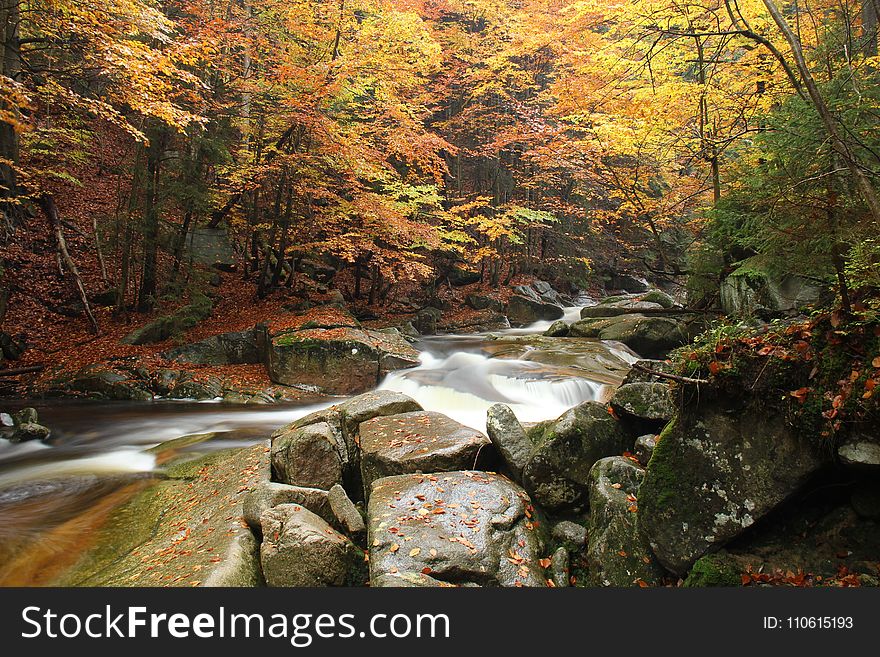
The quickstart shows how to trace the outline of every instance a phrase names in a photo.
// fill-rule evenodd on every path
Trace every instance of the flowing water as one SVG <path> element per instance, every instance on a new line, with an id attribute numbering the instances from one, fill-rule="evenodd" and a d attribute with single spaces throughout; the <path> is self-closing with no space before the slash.
<path id="1" fill-rule="evenodd" d="M 196 453 L 254 444 L 282 425 L 342 400 L 326 398 L 314 404 L 253 406 L 164 401 L 135 403 L 40 401 L 28 402 L 39 411 L 40 421 L 53 430 L 49 442 L 14 445 L 0 439 L 0 567 L 8 555 L 33 536 L 96 508 L 116 491 L 161 472 L 161 453 L 151 448 L 174 439 L 210 433 L 210 440 L 184 440 L 174 455 L 189 451 Z M 488 334 L 428 337 L 420 341 L 421 365 L 391 374 L 378 387 L 402 392 L 416 399 L 426 410 L 438 411 L 468 425 L 485 431 L 486 410 L 494 403 L 508 403 L 524 423 L 554 418 L 578 403 L 603 398 L 613 385 L 618 384 L 637 356 L 622 344 L 597 341 L 544 338 L 541 334 L 552 322 L 539 322 L 531 326 Z M 578 319 L 580 308 L 566 309 L 566 321 Z"/>

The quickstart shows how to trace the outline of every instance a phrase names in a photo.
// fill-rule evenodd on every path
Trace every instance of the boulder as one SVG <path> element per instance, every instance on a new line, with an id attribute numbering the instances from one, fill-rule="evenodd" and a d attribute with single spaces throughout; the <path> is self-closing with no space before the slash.
<path id="1" fill-rule="evenodd" d="M 659 304 L 662 308 L 669 309 L 675 307 L 676 303 L 674 299 L 669 295 L 659 290 L 652 290 L 641 297 L 641 301 L 643 302 Z"/>
<path id="2" fill-rule="evenodd" d="M 503 308 L 503 304 L 499 301 L 488 296 L 473 294 L 469 294 L 466 298 L 466 304 L 471 308 L 475 310 L 486 310 L 501 311 Z"/>
<path id="3" fill-rule="evenodd" d="M 422 335 L 435 335 L 437 332 L 438 324 L 443 312 L 439 309 L 431 307 L 427 307 L 418 312 L 413 323 L 416 330 Z"/>
<path id="4" fill-rule="evenodd" d="M 655 447 L 639 495 L 639 516 L 641 528 L 659 561 L 672 572 L 683 577 L 698 558 L 723 546 L 770 512 L 801 488 L 829 459 L 810 439 L 789 426 L 783 414 L 726 399 L 704 401 L 686 408 L 663 432 Z"/>
<path id="5" fill-rule="evenodd" d="M 632 367 L 623 380 L 622 385 L 633 383 L 647 382 L 654 383 L 664 383 L 669 380 L 662 377 L 651 374 L 639 368 L 644 368 L 648 370 L 665 374 L 672 374 L 673 367 L 670 361 L 664 360 L 641 359 L 634 363 Z"/>
<path id="6" fill-rule="evenodd" d="M 243 517 L 252 530 L 261 532 L 260 518 L 265 511 L 283 504 L 298 504 L 308 509 L 328 522 L 335 521 L 335 516 L 330 506 L 328 491 L 319 489 L 293 486 L 276 482 L 261 482 L 248 493 L 243 501 Z"/>
<path id="7" fill-rule="evenodd" d="M 605 287 L 610 290 L 622 290 L 631 293 L 641 293 L 649 291 L 650 287 L 644 279 L 628 274 L 613 274 Z"/>
<path id="8" fill-rule="evenodd" d="M 617 415 L 640 433 L 644 433 L 651 430 L 660 430 L 672 417 L 675 413 L 675 407 L 673 397 L 668 385 L 661 383 L 640 382 L 622 385 L 615 392 L 610 402 L 611 406 Z"/>
<path id="9" fill-rule="evenodd" d="M 880 468 L 880 441 L 865 433 L 858 432 L 847 437 L 837 449 L 837 453 L 841 463 L 847 466 L 858 468 L 875 469 Z"/>
<path id="10" fill-rule="evenodd" d="M 482 277 L 480 272 L 454 265 L 447 272 L 446 278 L 452 286 L 459 287 L 469 285 L 480 282 Z"/>
<path id="11" fill-rule="evenodd" d="M 213 306 L 212 301 L 204 295 L 196 294 L 189 305 L 183 306 L 169 315 L 161 316 L 130 333 L 122 339 L 123 343 L 131 345 L 144 345 L 163 341 L 169 338 L 183 333 L 210 316 Z"/>
<path id="12" fill-rule="evenodd" d="M 628 314 L 610 318 L 584 319 L 570 326 L 571 335 L 577 337 L 597 338 L 622 342 L 643 356 L 654 358 L 666 355 L 669 351 L 687 343 L 693 334 L 697 332 L 697 327 L 692 327 L 688 321 L 682 319 L 658 316 L 647 316 L 639 314 Z"/>
<path id="13" fill-rule="evenodd" d="M 340 437 L 327 422 L 320 422 L 303 427 L 287 430 L 283 429 L 272 436 L 271 457 L 274 480 L 290 485 L 329 490 L 334 484 L 343 482 L 343 465 L 347 459 L 344 443 L 340 443 Z"/>
<path id="14" fill-rule="evenodd" d="M 745 268 L 742 272 L 736 271 L 721 282 L 720 295 L 722 310 L 729 315 L 752 317 L 756 315 L 767 318 L 771 315 L 795 311 L 807 305 L 829 302 L 827 289 L 813 281 L 794 275 L 782 275 L 770 274 L 751 268 Z"/>
<path id="15" fill-rule="evenodd" d="M 102 399 L 124 401 L 153 401 L 153 394 L 146 382 L 133 378 L 130 373 L 118 371 L 102 365 L 90 365 L 79 370 L 71 376 L 66 376 L 55 380 L 49 383 L 48 396 L 63 395 L 80 396 L 93 399 Z"/>
<path id="16" fill-rule="evenodd" d="M 223 386 L 221 381 L 215 377 L 211 377 L 202 381 L 189 380 L 178 382 L 168 394 L 168 398 L 177 399 L 212 400 L 222 397 L 223 393 Z"/>
<path id="17" fill-rule="evenodd" d="M 431 474 L 410 474 L 379 479 L 373 483 L 368 510 L 370 565 L 370 579 L 373 586 L 403 585 L 401 579 L 417 586 L 452 584 L 460 586 L 545 586 L 544 572 L 538 561 L 542 552 L 542 542 L 531 519 L 533 512 L 528 494 L 503 476 L 482 472 L 460 471 Z"/>
<path id="18" fill-rule="evenodd" d="M 582 319 L 593 318 L 605 318 L 637 313 L 644 311 L 661 311 L 665 308 L 660 304 L 635 300 L 625 300 L 609 303 L 602 303 L 598 305 L 582 308 L 580 315 Z"/>
<path id="19" fill-rule="evenodd" d="M 261 517 L 262 534 L 264 539 L 260 549 L 260 559 L 266 583 L 272 587 L 322 587 L 363 585 L 364 581 L 364 554 L 350 540 L 335 530 L 321 518 L 304 507 L 296 504 L 286 504 L 265 511 Z"/>
<path id="20" fill-rule="evenodd" d="M 490 440 L 516 480 L 520 480 L 522 472 L 529 460 L 533 445 L 524 429 L 509 406 L 502 404 L 495 404 L 487 411 L 487 433 Z"/>
<path id="21" fill-rule="evenodd" d="M 553 526 L 551 534 L 553 539 L 563 544 L 570 549 L 574 551 L 580 550 L 584 548 L 587 540 L 587 530 L 584 526 L 568 520 L 564 520 L 559 522 Z"/>
<path id="22" fill-rule="evenodd" d="M 654 449 L 656 446 L 656 440 L 657 436 L 653 434 L 647 434 L 636 439 L 633 453 L 636 458 L 643 467 L 647 467 Z"/>
<path id="23" fill-rule="evenodd" d="M 559 547 L 552 555 L 550 565 L 550 580 L 557 589 L 570 586 L 570 557 L 567 549 L 563 547 Z"/>
<path id="24" fill-rule="evenodd" d="M 647 543 L 637 529 L 637 496 L 645 472 L 626 458 L 618 456 L 598 460 L 590 472 L 590 521 L 588 531 L 587 557 L 590 565 L 589 578 L 593 586 L 629 587 L 659 584 L 664 573 L 656 562 Z"/>
<path id="25" fill-rule="evenodd" d="M 543 335 L 549 337 L 567 337 L 570 333 L 569 325 L 564 320 L 558 320 L 551 325 L 544 333 Z"/>
<path id="26" fill-rule="evenodd" d="M 533 301 L 538 302 L 540 301 L 540 295 L 532 286 L 526 285 L 517 285 L 512 288 L 513 294 L 524 297 Z"/>
<path id="27" fill-rule="evenodd" d="M 535 445 L 523 472 L 523 484 L 536 503 L 547 509 L 556 510 L 586 503 L 590 470 L 595 462 L 604 457 L 621 454 L 632 448 L 632 440 L 611 415 L 605 405 L 595 402 L 585 402 L 568 411 L 553 422 L 545 426 L 541 435 L 533 438 Z"/>
<path id="28" fill-rule="evenodd" d="M 401 393 L 390 390 L 375 390 L 357 396 L 344 402 L 338 406 L 346 443 L 350 451 L 355 451 L 357 447 L 355 440 L 360 424 L 378 417 L 415 412 L 423 410 L 420 404 L 411 398 Z"/>
<path id="29" fill-rule="evenodd" d="M 360 425 L 361 471 L 365 494 L 369 493 L 372 482 L 380 478 L 407 473 L 422 472 L 439 472 L 461 470 L 475 467 L 481 452 L 489 443 L 488 438 L 479 431 L 463 425 L 440 413 L 420 411 L 390 416 L 376 417 Z"/>
<path id="30" fill-rule="evenodd" d="M 363 517 L 342 486 L 336 484 L 330 490 L 328 496 L 329 503 L 336 521 L 334 524 L 357 543 L 362 543 L 366 535 L 366 528 Z"/>
<path id="31" fill-rule="evenodd" d="M 265 327 L 256 327 L 246 331 L 225 333 L 213 336 L 198 342 L 174 348 L 162 354 L 167 359 L 185 363 L 215 365 L 251 364 L 264 363 L 265 355 L 262 349 L 265 345 L 265 340 L 260 338 L 259 333 L 265 331 Z"/>
<path id="32" fill-rule="evenodd" d="M 560 306 L 540 300 L 535 300 L 522 296 L 516 295 L 509 298 L 507 309 L 507 315 L 512 325 L 517 326 L 521 326 L 544 320 L 556 320 L 562 318 L 564 314 L 563 310 Z"/>
<path id="33" fill-rule="evenodd" d="M 319 283 L 329 283 L 337 274 L 337 270 L 333 267 L 322 262 L 315 260 L 303 258 L 298 260 L 296 264 L 296 271 L 304 274 L 309 278 Z"/>
<path id="34" fill-rule="evenodd" d="M 267 368 L 270 378 L 277 383 L 307 388 L 328 394 L 355 394 L 375 388 L 381 377 L 389 371 L 419 365 L 419 355 L 400 334 L 391 334 L 348 327 L 331 328 L 312 328 L 274 335 L 269 342 Z"/>
<path id="35" fill-rule="evenodd" d="M 29 423 L 18 424 L 7 436 L 8 440 L 13 443 L 21 443 L 36 440 L 42 441 L 48 439 L 51 434 L 51 430 L 41 424 L 28 422 Z"/>

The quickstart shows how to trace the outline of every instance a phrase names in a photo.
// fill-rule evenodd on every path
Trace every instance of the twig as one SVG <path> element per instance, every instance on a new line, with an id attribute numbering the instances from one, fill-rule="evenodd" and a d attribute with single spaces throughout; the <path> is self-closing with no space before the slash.
<path id="1" fill-rule="evenodd" d="M 709 384 L 710 381 L 703 379 L 690 378 L 656 371 L 635 363 L 632 368 L 660 378 L 683 383 L 698 384 Z"/>
<path id="2" fill-rule="evenodd" d="M 8 377 L 17 376 L 23 374 L 43 371 L 46 367 L 43 365 L 32 366 L 6 369 L 0 369 L 0 377 Z"/>

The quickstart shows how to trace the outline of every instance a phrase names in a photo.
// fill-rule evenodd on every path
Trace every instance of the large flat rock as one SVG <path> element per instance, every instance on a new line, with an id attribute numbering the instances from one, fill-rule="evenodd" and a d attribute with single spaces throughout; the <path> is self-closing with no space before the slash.
<path id="1" fill-rule="evenodd" d="M 479 431 L 463 425 L 440 413 L 420 411 L 389 416 L 377 417 L 360 424 L 361 468 L 365 495 L 368 495 L 372 482 L 383 477 L 416 472 L 437 472 L 474 469 L 481 451 L 489 444 L 489 439 Z"/>
<path id="2" fill-rule="evenodd" d="M 370 578 L 372 586 L 546 586 L 544 574 L 539 562 L 542 546 L 532 515 L 531 501 L 524 490 L 500 475 L 475 471 L 427 474 L 410 474 L 380 479 L 373 483 L 368 510 L 368 542 L 370 553 Z"/>

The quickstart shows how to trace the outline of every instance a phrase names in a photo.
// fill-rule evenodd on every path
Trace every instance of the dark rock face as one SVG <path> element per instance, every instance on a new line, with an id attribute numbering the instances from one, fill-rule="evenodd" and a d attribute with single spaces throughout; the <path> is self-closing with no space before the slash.
<path id="1" fill-rule="evenodd" d="M 542 320 L 556 320 L 562 318 L 564 314 L 563 310 L 560 306 L 540 300 L 535 300 L 522 296 L 515 295 L 510 297 L 507 308 L 507 315 L 512 325 L 519 326 L 530 324 Z"/>
<path id="2" fill-rule="evenodd" d="M 829 460 L 814 445 L 787 425 L 784 417 L 746 406 L 726 405 L 717 401 L 707 402 L 688 408 L 664 430 L 655 448 L 639 493 L 639 518 L 641 529 L 660 562 L 669 570 L 683 577 L 697 559 L 733 539 L 799 490 L 806 481 Z"/>
<path id="3" fill-rule="evenodd" d="M 360 425 L 361 469 L 365 495 L 369 494 L 371 482 L 384 477 L 415 472 L 439 472 L 459 470 L 474 467 L 482 450 L 490 444 L 488 438 L 480 432 L 465 426 L 439 413 L 422 411 L 374 418 Z"/>
<path id="4" fill-rule="evenodd" d="M 462 471 L 431 474 L 411 474 L 379 479 L 373 483 L 368 509 L 371 585 L 376 586 L 439 586 L 452 584 L 462 586 L 545 586 L 544 572 L 538 562 L 543 546 L 533 523 L 529 497 L 522 489 L 503 477 L 485 472 Z"/>
<path id="5" fill-rule="evenodd" d="M 340 444 L 338 435 L 327 422 L 320 422 L 274 435 L 272 439 L 272 467 L 275 480 L 289 485 L 329 490 L 334 484 L 343 482 L 344 444 Z"/>
<path id="6" fill-rule="evenodd" d="M 274 382 L 313 389 L 329 394 L 356 394 L 374 388 L 382 375 L 392 370 L 417 366 L 418 354 L 401 335 L 346 327 L 331 329 L 316 328 L 285 333 L 272 337 L 268 349 L 267 371 Z"/>
<path id="7" fill-rule="evenodd" d="M 211 313 L 213 305 L 210 299 L 203 295 L 196 295 L 190 304 L 179 309 L 172 314 L 160 317 L 127 335 L 121 342 L 133 345 L 142 345 L 160 342 L 194 327 L 197 323 L 207 318 Z"/>
<path id="8" fill-rule="evenodd" d="M 436 335 L 438 328 L 438 324 L 442 316 L 442 311 L 436 308 L 431 307 L 427 307 L 418 312 L 413 325 L 418 332 L 423 335 Z"/>
<path id="9" fill-rule="evenodd" d="M 265 327 L 258 327 L 245 331 L 220 334 L 192 344 L 177 347 L 163 354 L 166 359 L 184 363 L 216 365 L 249 364 L 263 363 L 265 359 L 263 348 L 265 344 L 265 339 L 260 339 L 259 332 L 265 332 Z"/>
<path id="10" fill-rule="evenodd" d="M 569 337 L 570 331 L 568 324 L 562 320 L 558 320 L 551 325 L 544 333 L 543 335 L 549 337 Z"/>
<path id="11" fill-rule="evenodd" d="M 363 584 L 364 558 L 362 551 L 343 535 L 337 532 L 318 516 L 298 504 L 288 504 L 275 507 L 263 513 L 261 519 L 263 542 L 260 549 L 260 558 L 267 585 L 275 587 L 325 587 Z"/>
<path id="12" fill-rule="evenodd" d="M 656 440 L 657 436 L 653 434 L 647 434 L 636 439 L 633 453 L 639 462 L 643 467 L 647 467 L 656 445 Z"/>
<path id="13" fill-rule="evenodd" d="M 523 484 L 538 505 L 552 510 L 584 504 L 587 499 L 590 470 L 595 462 L 604 457 L 618 455 L 632 448 L 632 440 L 609 413 L 605 405 L 595 402 L 585 402 L 567 412 L 555 421 L 545 426 L 540 436 L 533 436 L 535 446 L 523 471 Z"/>
<path id="14" fill-rule="evenodd" d="M 631 293 L 640 293 L 649 291 L 650 287 L 645 281 L 628 274 L 615 274 L 609 280 L 606 288 L 610 290 L 622 290 Z"/>
<path id="15" fill-rule="evenodd" d="M 478 271 L 469 270 L 459 266 L 452 266 L 447 273 L 446 279 L 448 280 L 450 284 L 456 287 L 459 287 L 480 282 L 481 278 L 481 273 Z"/>
<path id="16" fill-rule="evenodd" d="M 647 543 L 637 529 L 637 494 L 645 472 L 626 458 L 617 456 L 598 460 L 590 472 L 590 522 L 588 532 L 587 556 L 590 563 L 590 583 L 595 586 L 607 586 L 624 587 L 659 584 L 663 574 L 662 570 L 656 562 Z"/>
<path id="17" fill-rule="evenodd" d="M 495 404 L 487 411 L 487 432 L 490 440 L 516 480 L 520 480 L 524 469 L 529 461 L 533 445 L 527 434 L 511 409 L 503 404 Z"/>
<path id="18" fill-rule="evenodd" d="M 469 294 L 466 298 L 466 302 L 469 307 L 475 310 L 486 310 L 501 311 L 503 308 L 503 304 L 499 301 L 488 296 L 473 294 Z"/>

